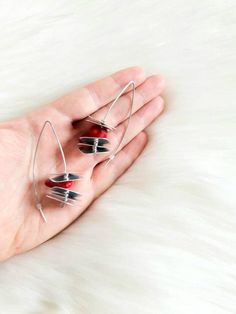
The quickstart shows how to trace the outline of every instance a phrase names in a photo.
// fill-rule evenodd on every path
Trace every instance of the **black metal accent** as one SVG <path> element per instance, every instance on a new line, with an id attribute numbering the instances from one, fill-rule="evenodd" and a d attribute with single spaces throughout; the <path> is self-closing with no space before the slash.
<path id="1" fill-rule="evenodd" d="M 53 187 L 50 189 L 52 193 L 52 195 L 63 197 L 62 198 L 66 200 L 64 201 L 71 200 L 77 200 L 80 195 L 80 194 L 74 191 L 67 189 L 59 187 Z"/>
<path id="2" fill-rule="evenodd" d="M 52 178 L 49 179 L 53 182 L 59 182 L 74 181 L 81 179 L 81 177 L 75 174 L 71 173 L 65 173 L 58 175 Z"/>
<path id="3" fill-rule="evenodd" d="M 109 143 L 109 140 L 105 138 L 88 137 L 80 137 L 80 142 L 83 143 L 93 145 L 96 143 L 98 144 L 96 145 L 102 146 Z"/>

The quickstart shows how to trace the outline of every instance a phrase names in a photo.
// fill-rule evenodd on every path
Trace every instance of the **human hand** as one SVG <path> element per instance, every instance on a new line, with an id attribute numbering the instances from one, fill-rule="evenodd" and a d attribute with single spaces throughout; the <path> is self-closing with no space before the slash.
<path id="1" fill-rule="evenodd" d="M 159 76 L 146 77 L 144 71 L 138 67 L 132 67 L 121 71 L 72 92 L 47 105 L 27 114 L 23 117 L 0 124 L 0 168 L 2 180 L 0 184 L 1 201 L 0 212 L 0 261 L 34 248 L 57 234 L 75 220 L 89 205 L 112 185 L 132 164 L 141 153 L 147 142 L 147 136 L 143 130 L 163 111 L 164 103 L 160 95 L 164 87 L 164 80 Z M 48 220 L 48 224 L 44 222 L 38 210 L 36 209 L 32 191 L 32 157 L 34 153 L 36 141 L 45 120 L 50 120 L 53 124 L 59 137 L 65 153 L 69 170 L 83 175 L 83 180 L 78 182 L 76 190 L 83 195 L 78 206 L 67 206 L 61 207 L 56 201 L 45 208 L 44 212 Z M 89 115 L 99 119 L 103 116 L 109 105 L 119 91 L 131 80 L 135 81 L 136 87 L 134 106 L 129 129 L 117 155 L 113 161 L 104 168 L 104 160 L 109 156 L 99 155 L 83 155 L 76 147 L 78 138 L 77 133 L 81 130 L 74 130 L 71 125 L 72 120 L 81 119 L 81 129 L 83 125 L 83 120 Z M 39 167 L 43 169 L 38 174 L 38 180 L 43 183 L 47 178 L 49 174 L 57 172 L 52 167 L 60 168 L 61 164 L 55 163 L 55 156 L 58 156 L 58 146 L 52 135 L 47 135 L 40 144 L 40 155 L 38 159 Z M 116 127 L 116 133 L 118 137 L 123 133 L 130 105 L 130 91 L 119 99 L 110 116 L 109 124 Z"/>

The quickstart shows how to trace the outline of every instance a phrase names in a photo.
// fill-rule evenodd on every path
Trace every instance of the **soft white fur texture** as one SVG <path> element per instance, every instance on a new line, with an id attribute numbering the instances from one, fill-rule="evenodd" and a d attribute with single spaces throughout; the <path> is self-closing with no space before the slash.
<path id="1" fill-rule="evenodd" d="M 102 197 L 77 221 L 57 237 L 33 251 L 10 260 L 0 265 L 0 313 L 118 314 L 217 314 L 236 313 L 236 138 L 235 70 L 236 0 L 149 0 L 130 1 L 48 0 L 32 1 L 2 0 L 0 4 L 0 112 L 2 120 L 18 115 L 50 100 L 74 88 L 124 67 L 134 65 L 141 65 L 150 73 L 162 73 L 167 81 L 166 102 L 167 106 L 164 114 L 149 130 L 150 143 L 142 156 L 128 173 L 118 181 L 112 189 Z"/>

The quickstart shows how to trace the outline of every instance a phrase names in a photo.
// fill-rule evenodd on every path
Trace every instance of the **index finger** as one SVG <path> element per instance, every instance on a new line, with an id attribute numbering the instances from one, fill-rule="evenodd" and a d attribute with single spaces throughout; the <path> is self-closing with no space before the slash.
<path id="1" fill-rule="evenodd" d="M 146 79 L 145 71 L 139 67 L 132 67 L 117 72 L 111 75 L 94 82 L 88 85 L 77 90 L 73 91 L 62 97 L 61 97 L 50 105 L 52 109 L 53 108 L 62 113 L 71 119 L 82 119 L 93 113 L 110 102 L 115 98 L 117 93 L 131 80 L 135 81 L 137 87 L 139 85 Z"/>

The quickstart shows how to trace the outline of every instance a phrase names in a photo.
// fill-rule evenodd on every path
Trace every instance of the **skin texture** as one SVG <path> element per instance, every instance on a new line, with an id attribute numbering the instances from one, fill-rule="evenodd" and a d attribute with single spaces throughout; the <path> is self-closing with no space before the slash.
<path id="1" fill-rule="evenodd" d="M 12 256 L 29 250 L 46 241 L 61 231 L 74 221 L 90 204 L 110 187 L 132 164 L 142 152 L 147 142 L 147 136 L 143 130 L 163 111 L 164 103 L 161 94 L 164 87 L 164 81 L 162 77 L 155 75 L 147 77 L 142 68 L 133 67 L 120 71 L 72 92 L 47 105 L 27 114 L 26 116 L 0 124 L 0 141 L 1 145 L 0 160 L 1 178 L 5 178 L 0 184 L 1 201 L 0 220 L 0 260 L 4 260 Z M 78 136 L 90 126 L 84 120 L 89 114 L 100 120 L 108 108 L 109 104 L 130 80 L 136 81 L 136 90 L 133 113 L 127 134 L 115 159 L 106 166 L 104 160 L 109 156 L 105 155 L 84 155 L 77 148 Z M 32 161 L 37 139 L 45 120 L 49 120 L 53 123 L 64 150 L 67 162 L 68 171 L 83 174 L 83 180 L 77 182 L 73 189 L 83 194 L 77 206 L 66 206 L 62 208 L 58 202 L 45 200 L 46 187 L 44 187 L 44 182 L 50 174 L 63 172 L 63 166 L 57 144 L 51 131 L 48 127 L 42 136 L 37 157 L 37 180 L 43 202 L 44 210 L 48 223 L 44 222 L 39 212 L 35 207 L 35 203 L 32 185 Z M 111 141 L 119 138 L 127 125 L 126 121 L 130 104 L 130 92 L 128 92 L 119 99 L 112 112 L 107 123 L 116 127 L 115 134 L 110 134 Z M 74 130 L 71 125 L 72 120 L 81 119 L 81 125 L 78 130 Z"/>

